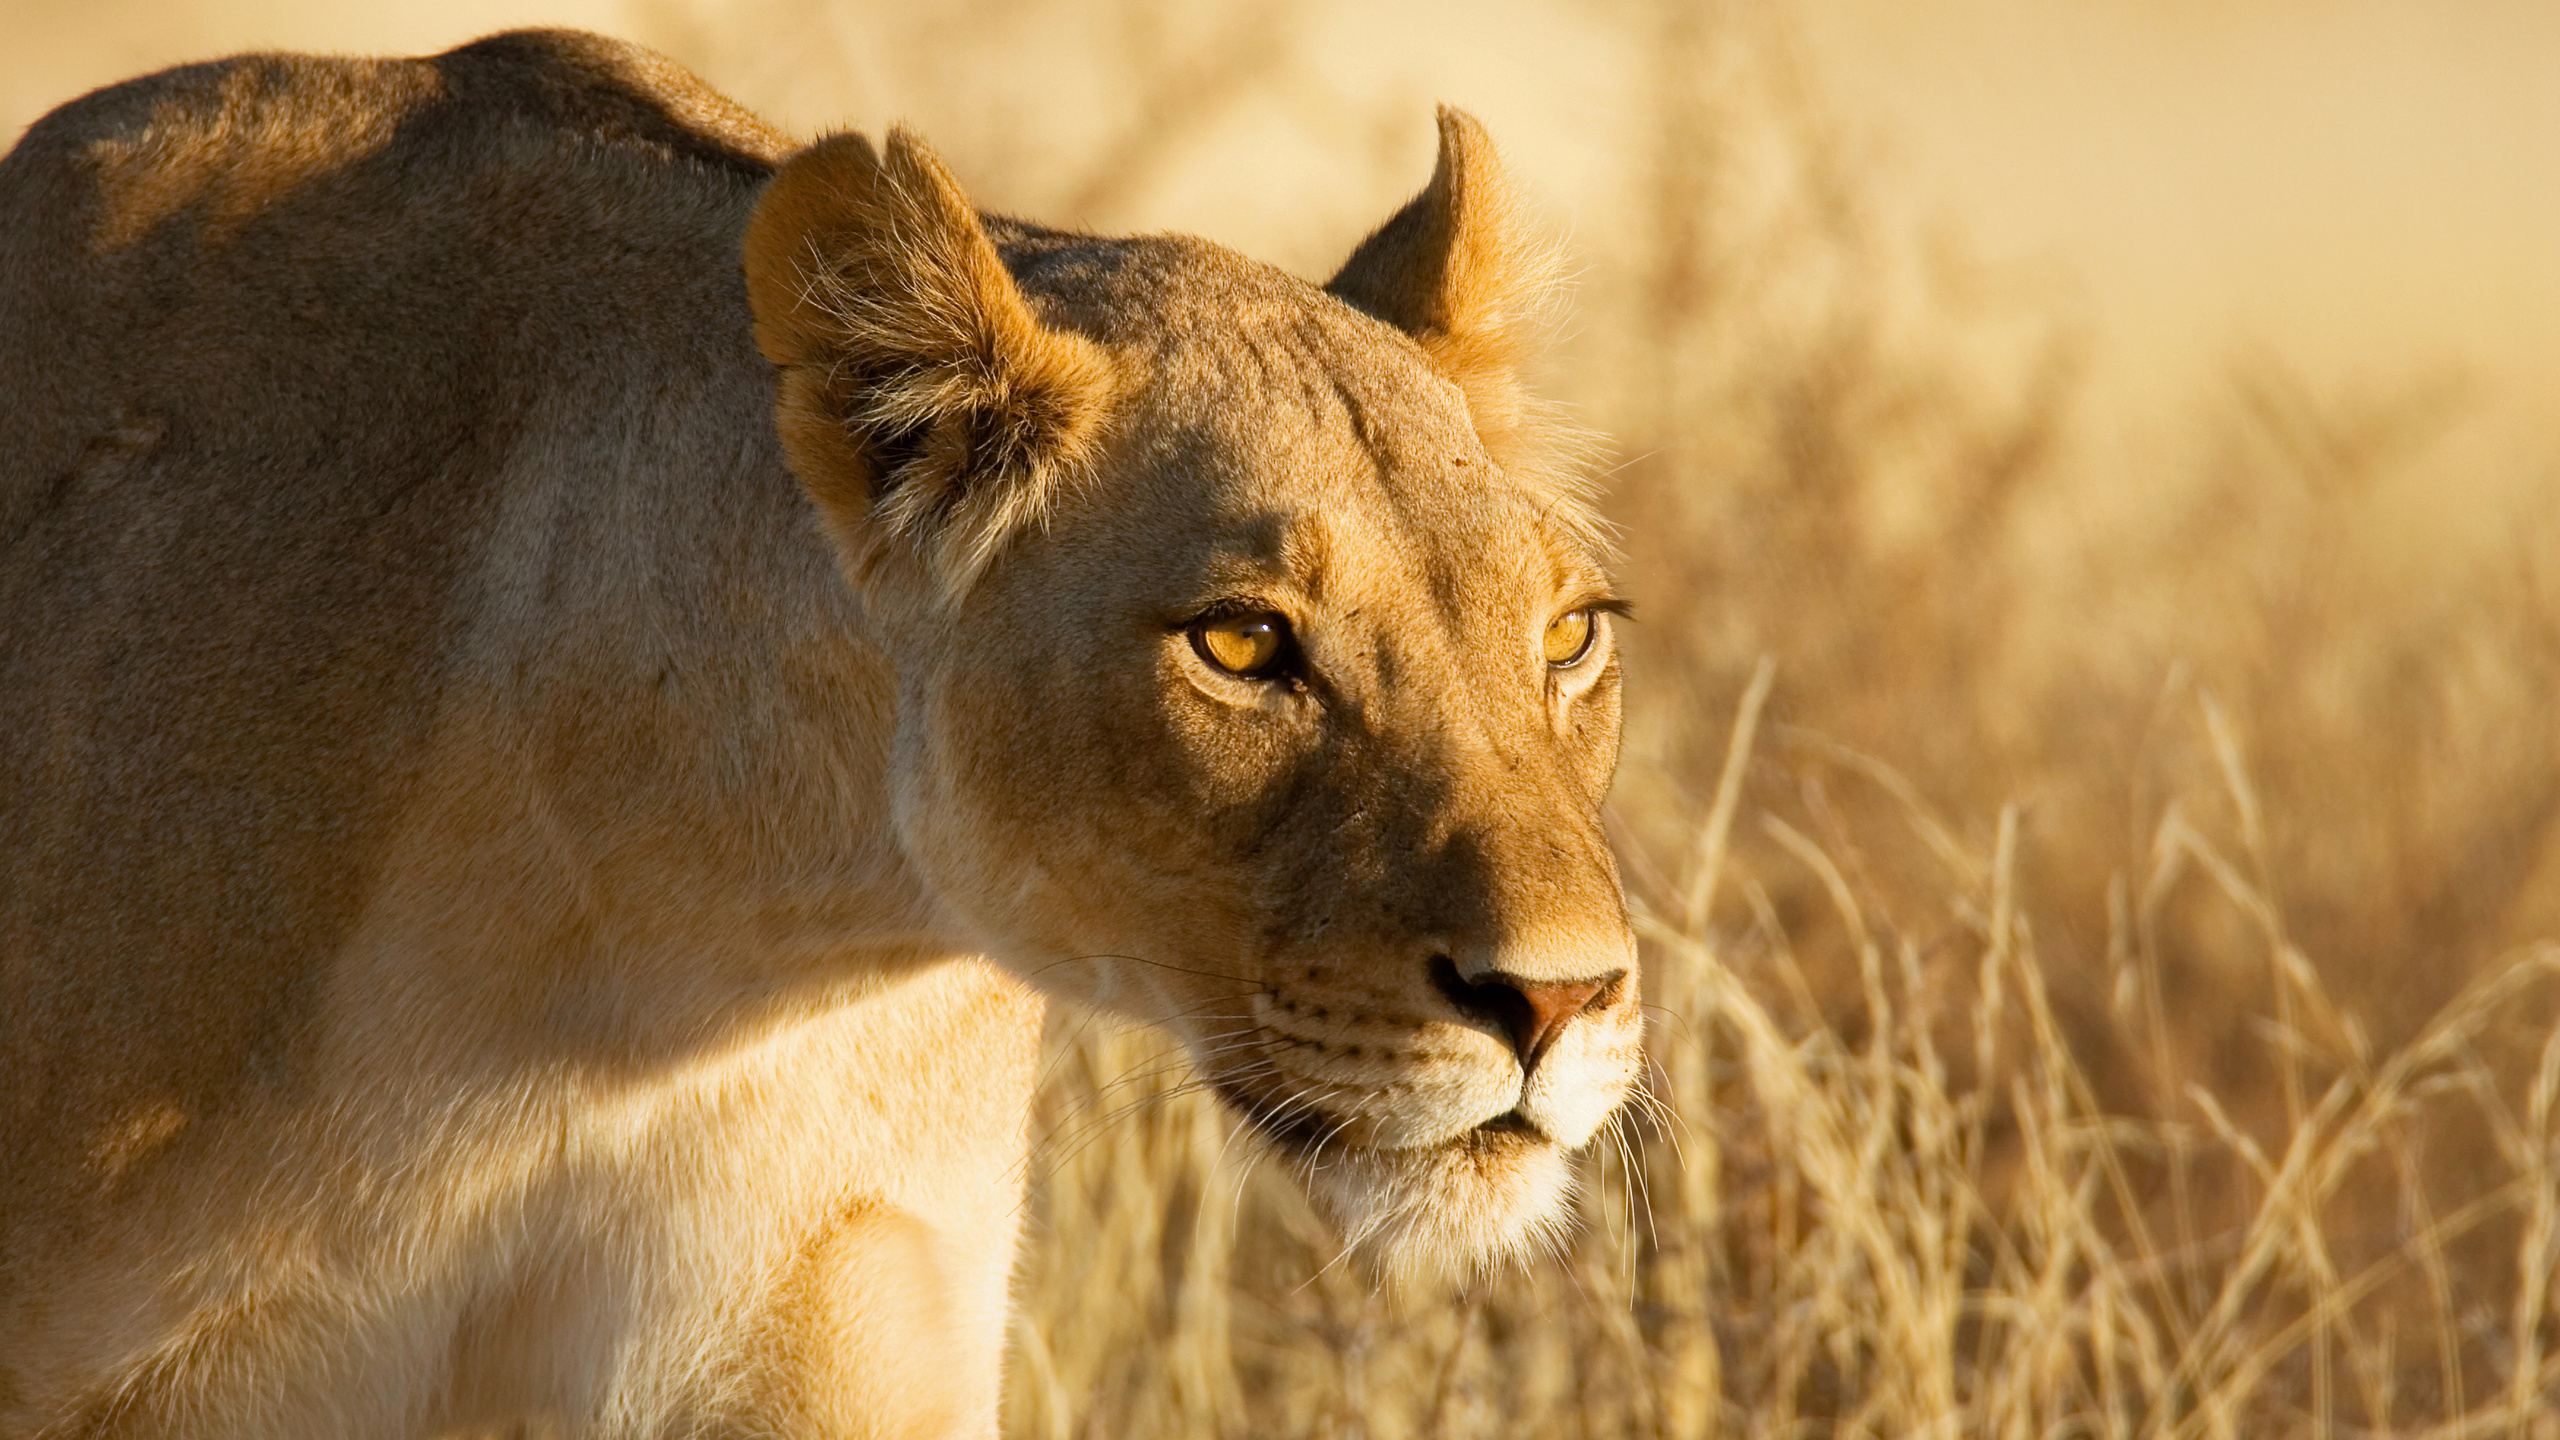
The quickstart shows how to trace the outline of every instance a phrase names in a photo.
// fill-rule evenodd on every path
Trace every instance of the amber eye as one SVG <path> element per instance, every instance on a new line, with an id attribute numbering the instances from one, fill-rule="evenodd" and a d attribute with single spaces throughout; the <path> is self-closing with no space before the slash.
<path id="1" fill-rule="evenodd" d="M 1596 632 L 1595 612 L 1588 608 L 1574 610 L 1558 616 L 1549 623 L 1544 636 L 1543 647 L 1546 660 L 1552 667 L 1563 669 L 1577 665 L 1591 650 Z"/>
<path id="2" fill-rule="evenodd" d="M 1214 668 L 1245 678 L 1267 678 L 1284 666 L 1290 650 L 1288 622 L 1281 616 L 1266 612 L 1252 612 L 1196 622 L 1190 632 L 1195 651 Z"/>

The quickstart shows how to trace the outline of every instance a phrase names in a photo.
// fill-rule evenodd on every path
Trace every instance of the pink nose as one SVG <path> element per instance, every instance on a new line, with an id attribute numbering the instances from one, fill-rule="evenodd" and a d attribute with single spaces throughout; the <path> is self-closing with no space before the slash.
<path id="1" fill-rule="evenodd" d="M 1602 980 L 1555 983 L 1528 982 L 1502 977 L 1526 1001 L 1529 1014 L 1525 1024 L 1513 1022 L 1513 1043 L 1526 1062 L 1533 1062 L 1548 1046 L 1568 1020 L 1579 1014 L 1604 987 Z"/>
<path id="2" fill-rule="evenodd" d="M 1554 982 L 1533 980 L 1503 972 L 1492 972 L 1473 982 L 1463 977 L 1448 956 L 1433 956 L 1431 973 L 1435 986 L 1463 1016 L 1499 1030 L 1508 1037 L 1526 1073 L 1571 1020 L 1605 992 L 1612 992 L 1625 974 L 1624 969 L 1596 979 Z"/>

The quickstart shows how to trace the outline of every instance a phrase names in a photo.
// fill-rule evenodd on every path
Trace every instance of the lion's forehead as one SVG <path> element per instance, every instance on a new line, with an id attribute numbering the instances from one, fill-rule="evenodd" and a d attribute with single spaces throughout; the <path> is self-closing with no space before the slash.
<path id="1" fill-rule="evenodd" d="M 1119 465 L 1105 465 L 1092 494 L 1102 523 L 1123 533 L 1112 551 L 1136 558 L 1138 584 L 1185 592 L 1160 598 L 1169 605 L 1250 595 L 1307 602 L 1314 644 L 1358 650 L 1366 660 L 1399 650 L 1408 669 L 1428 653 L 1508 655 L 1533 639 L 1549 608 L 1603 585 L 1602 567 L 1583 535 L 1556 515 L 1553 485 L 1506 473 L 1481 442 L 1463 392 L 1407 336 L 1295 276 L 1187 236 L 1105 240 L 1021 231 L 1010 236 L 1005 257 L 1049 323 L 1080 329 L 1112 346 L 1129 369 Z"/>
<path id="2" fill-rule="evenodd" d="M 1144 350 L 1246 332 L 1305 314 L 1324 300 L 1324 293 L 1306 280 L 1202 238 L 1173 235 L 1110 238 L 1041 230 L 1008 221 L 999 233 L 999 251 L 1026 296 L 1047 323 L 1073 328 L 1119 348 Z"/>
<path id="3" fill-rule="evenodd" d="M 1549 489 L 1507 473 L 1488 455 L 1455 388 L 1414 355 L 1267 331 L 1212 336 L 1157 357 L 1131 423 L 1151 524 L 1184 520 L 1218 549 L 1307 580 L 1347 567 L 1365 577 L 1432 567 L 1466 579 L 1546 587 L 1557 570 L 1597 571 L 1599 558 L 1570 526 L 1556 522 Z"/>
<path id="4" fill-rule="evenodd" d="M 1176 236 L 1105 239 L 1040 233 L 1008 244 L 1005 256 L 1044 321 L 1103 340 L 1146 377 L 1128 390 L 1141 400 L 1140 424 L 1240 426 L 1277 439 L 1290 429 L 1365 440 L 1373 448 L 1400 448 L 1418 437 L 1446 445 L 1469 433 L 1463 397 L 1409 337 L 1308 281 L 1205 240 Z"/>

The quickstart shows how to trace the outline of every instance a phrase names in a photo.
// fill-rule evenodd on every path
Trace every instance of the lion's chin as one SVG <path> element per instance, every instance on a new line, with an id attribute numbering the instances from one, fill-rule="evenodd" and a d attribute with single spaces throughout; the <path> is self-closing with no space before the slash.
<path id="1" fill-rule="evenodd" d="M 1465 1280 L 1562 1244 L 1575 1181 L 1570 1150 L 1534 1134 L 1481 1128 L 1444 1145 L 1411 1149 L 1328 1148 L 1303 1172 L 1312 1198 L 1362 1264 L 1394 1287 Z"/>

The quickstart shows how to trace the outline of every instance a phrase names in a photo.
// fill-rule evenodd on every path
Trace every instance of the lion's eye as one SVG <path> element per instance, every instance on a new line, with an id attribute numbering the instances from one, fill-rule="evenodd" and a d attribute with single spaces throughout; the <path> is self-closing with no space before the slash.
<path id="1" fill-rule="evenodd" d="M 1228 616 L 1196 623 L 1190 631 L 1195 650 L 1213 667 L 1244 678 L 1267 678 L 1281 670 L 1290 650 L 1288 621 L 1276 614 L 1260 612 Z"/>
<path id="2" fill-rule="evenodd" d="M 1568 612 L 1553 619 L 1546 628 L 1543 645 L 1545 659 L 1554 668 L 1569 668 L 1579 663 L 1591 651 L 1597 628 L 1593 610 L 1586 608 Z"/>

